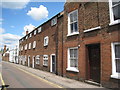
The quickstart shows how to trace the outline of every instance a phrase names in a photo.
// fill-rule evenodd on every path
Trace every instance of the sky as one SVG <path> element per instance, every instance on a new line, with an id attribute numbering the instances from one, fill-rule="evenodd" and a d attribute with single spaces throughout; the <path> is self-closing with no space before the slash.
<path id="1" fill-rule="evenodd" d="M 18 44 L 19 39 L 25 35 L 25 31 L 28 30 L 29 32 L 33 30 L 36 27 L 40 25 L 54 16 L 60 12 L 64 10 L 64 2 L 32 2 L 29 0 L 4 0 L 4 2 L 0 2 L 0 50 L 5 45 L 11 49 L 17 46 Z M 24 2 L 21 2 L 22 1 Z"/>

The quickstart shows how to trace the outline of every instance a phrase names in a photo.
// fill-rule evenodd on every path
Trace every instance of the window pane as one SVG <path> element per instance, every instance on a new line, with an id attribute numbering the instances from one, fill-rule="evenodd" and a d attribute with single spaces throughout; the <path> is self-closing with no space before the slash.
<path id="1" fill-rule="evenodd" d="M 120 19 L 120 4 L 118 5 L 117 5 L 114 7 L 113 8 L 114 20 L 116 20 Z"/>
<path id="2" fill-rule="evenodd" d="M 78 32 L 78 28 L 77 23 L 76 21 L 74 24 L 74 31 L 77 32 Z"/>
<path id="3" fill-rule="evenodd" d="M 70 14 L 70 22 L 73 22 L 73 14 Z"/>
<path id="4" fill-rule="evenodd" d="M 116 72 L 120 73 L 120 59 L 116 59 Z"/>
<path id="5" fill-rule="evenodd" d="M 70 49 L 70 57 L 74 57 L 74 50 L 72 49 Z"/>
<path id="6" fill-rule="evenodd" d="M 74 16 L 74 21 L 77 21 L 77 11 L 75 11 L 73 15 L 74 15 L 73 18 Z"/>
<path id="7" fill-rule="evenodd" d="M 73 24 L 74 23 L 70 24 L 71 32 L 72 34 L 73 32 Z"/>
<path id="8" fill-rule="evenodd" d="M 120 44 L 116 45 L 115 46 L 115 58 L 120 58 Z"/>
<path id="9" fill-rule="evenodd" d="M 74 49 L 74 56 L 77 60 L 78 56 L 78 50 L 76 49 Z"/>

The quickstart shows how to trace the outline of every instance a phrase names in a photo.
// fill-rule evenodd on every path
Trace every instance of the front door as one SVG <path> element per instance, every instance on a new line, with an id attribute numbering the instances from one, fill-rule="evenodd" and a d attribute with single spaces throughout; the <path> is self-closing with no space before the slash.
<path id="1" fill-rule="evenodd" d="M 55 73 L 56 71 L 56 62 L 55 55 L 51 55 L 51 72 Z"/>
<path id="2" fill-rule="evenodd" d="M 100 44 L 94 44 L 90 45 L 87 45 L 88 51 L 88 60 L 87 58 L 88 62 L 88 79 L 95 82 L 100 83 Z"/>

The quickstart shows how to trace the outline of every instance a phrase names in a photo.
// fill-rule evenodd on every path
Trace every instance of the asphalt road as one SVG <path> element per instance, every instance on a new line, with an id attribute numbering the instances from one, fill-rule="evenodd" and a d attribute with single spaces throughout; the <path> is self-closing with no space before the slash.
<path id="1" fill-rule="evenodd" d="M 38 77 L 29 73 L 25 73 L 24 71 L 20 70 L 17 68 L 8 63 L 2 62 L 2 76 L 5 83 L 5 85 L 9 85 L 8 89 L 9 88 L 59 88 L 57 87 L 56 86 L 51 84 L 48 82 L 46 82 Z"/>

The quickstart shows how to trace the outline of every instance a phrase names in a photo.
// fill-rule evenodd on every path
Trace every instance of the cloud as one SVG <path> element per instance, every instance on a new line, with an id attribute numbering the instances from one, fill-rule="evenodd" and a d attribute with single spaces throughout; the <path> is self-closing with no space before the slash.
<path id="1" fill-rule="evenodd" d="M 15 9 L 22 9 L 26 7 L 26 5 L 31 1 L 29 0 L 3 0 L 5 1 L 2 0 L 0 3 L 0 7 L 4 8 Z"/>
<path id="2" fill-rule="evenodd" d="M 10 26 L 11 28 L 15 28 L 15 26 Z"/>
<path id="3" fill-rule="evenodd" d="M 13 48 L 17 45 L 19 44 L 19 40 L 21 37 L 21 36 L 8 33 L 3 33 L 6 31 L 2 28 L 0 28 L 0 49 L 3 48 L 4 45 L 7 45 L 7 47 L 12 48 Z"/>
<path id="4" fill-rule="evenodd" d="M 2 28 L 0 28 L 0 35 L 6 31 Z"/>
<path id="5" fill-rule="evenodd" d="M 48 12 L 47 8 L 42 5 L 40 5 L 39 8 L 33 7 L 32 6 L 30 11 L 28 11 L 27 15 L 30 16 L 35 20 L 40 20 L 48 17 Z"/>
<path id="6" fill-rule="evenodd" d="M 26 35 L 26 31 L 30 32 L 35 29 L 35 26 L 31 24 L 24 26 L 24 32 L 21 34 Z"/>

